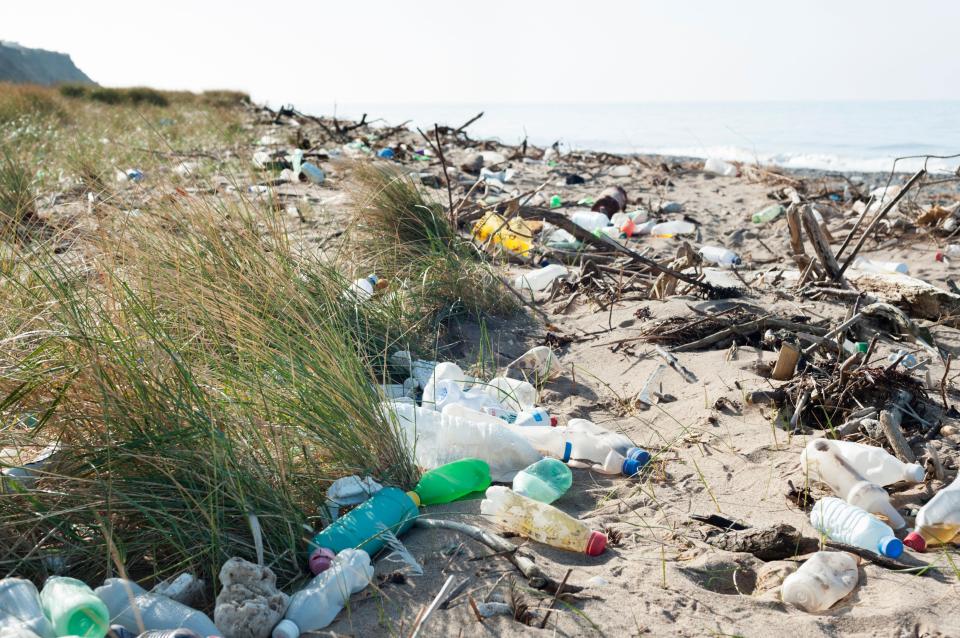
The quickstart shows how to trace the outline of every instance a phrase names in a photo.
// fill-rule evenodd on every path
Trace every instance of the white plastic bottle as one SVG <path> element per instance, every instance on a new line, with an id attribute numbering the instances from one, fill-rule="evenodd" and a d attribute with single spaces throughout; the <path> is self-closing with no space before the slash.
<path id="1" fill-rule="evenodd" d="M 935 496 L 920 509 L 916 518 L 916 530 L 907 535 L 903 543 L 918 551 L 925 551 L 928 542 L 943 544 L 951 542 L 960 532 L 960 473 L 952 483 L 938 492 Z"/>
<path id="2" fill-rule="evenodd" d="M 518 290 L 530 290 L 537 292 L 545 290 L 557 279 L 565 276 L 570 272 L 567 268 L 560 264 L 550 264 L 541 268 L 524 273 L 515 278 L 514 285 Z"/>
<path id="3" fill-rule="evenodd" d="M 541 425 L 556 426 L 556 418 L 551 416 L 547 410 L 541 407 L 533 407 L 535 408 L 525 409 L 518 414 L 513 425 L 522 426 L 539 426 Z"/>
<path id="4" fill-rule="evenodd" d="M 435 365 L 432 370 L 423 387 L 422 402 L 424 406 L 439 410 L 440 407 L 433 408 L 436 402 L 436 387 L 438 382 L 446 380 L 461 382 L 462 389 L 462 382 L 466 376 L 462 369 L 455 362 L 440 362 Z"/>
<path id="5" fill-rule="evenodd" d="M 56 638 L 56 633 L 43 612 L 38 590 L 31 581 L 18 578 L 5 578 L 0 581 L 0 626 L 17 626 L 31 631 L 41 638 Z"/>
<path id="6" fill-rule="evenodd" d="M 736 176 L 737 172 L 736 166 L 719 158 L 712 158 L 712 157 L 705 160 L 703 170 L 706 172 L 722 176 Z"/>
<path id="7" fill-rule="evenodd" d="M 847 502 L 869 512 L 884 515 L 891 523 L 894 528 L 902 528 L 906 524 L 903 518 L 891 504 L 887 492 L 879 485 L 866 480 L 843 457 L 835 441 L 824 439 L 817 439 L 810 442 L 801 454 L 801 466 L 804 472 L 810 479 L 822 482 L 829 486 L 836 494 Z"/>
<path id="8" fill-rule="evenodd" d="M 699 251 L 700 255 L 705 261 L 716 264 L 722 267 L 732 267 L 741 263 L 740 257 L 730 250 L 725 248 L 714 246 L 703 246 Z"/>
<path id="9" fill-rule="evenodd" d="M 866 272 L 885 274 L 909 274 L 909 267 L 906 263 L 877 260 L 873 260 L 857 256 L 852 265 L 855 269 Z"/>
<path id="10" fill-rule="evenodd" d="M 696 227 L 693 223 L 682 220 L 674 220 L 660 223 L 653 225 L 649 233 L 654 237 L 671 238 L 679 235 L 690 234 L 696 232 Z"/>
<path id="11" fill-rule="evenodd" d="M 349 600 L 350 596 L 366 588 L 372 579 L 374 572 L 369 555 L 363 550 L 349 548 L 341 551 L 334 559 L 330 568 L 316 576 L 301 590 L 292 596 L 283 620 L 273 629 L 272 638 L 297 638 L 302 633 L 318 631 L 330 625 Z"/>
<path id="12" fill-rule="evenodd" d="M 109 578 L 93 592 L 107 605 L 112 623 L 121 625 L 132 631 L 139 633 L 146 631 L 185 628 L 192 630 L 201 636 L 220 636 L 221 632 L 206 614 L 161 595 L 148 592 L 133 581 L 119 578 Z"/>
<path id="13" fill-rule="evenodd" d="M 484 385 L 479 386 L 499 403 L 518 412 L 535 407 L 537 392 L 533 385 L 528 382 L 503 376 L 496 376 Z"/>
<path id="14" fill-rule="evenodd" d="M 607 466 L 609 454 L 612 450 L 625 459 L 632 444 L 626 437 L 607 431 L 583 419 L 572 419 L 566 427 L 552 427 L 548 425 L 508 426 L 527 441 L 542 454 L 566 461 L 578 459 Z M 588 428 L 585 424 L 588 424 L 594 428 Z"/>
<path id="15" fill-rule="evenodd" d="M 843 458 L 865 479 L 882 486 L 886 486 L 901 481 L 912 483 L 919 483 L 924 481 L 925 473 L 923 466 L 915 463 L 904 463 L 880 447 L 849 441 L 836 440 L 832 442 Z"/>
<path id="16" fill-rule="evenodd" d="M 859 580 L 858 562 L 853 556 L 845 552 L 819 551 L 812 556 L 795 572 L 789 575 L 783 582 L 781 589 L 781 596 L 783 601 L 794 605 L 808 612 L 814 612 L 826 610 L 853 591 Z"/>
<path id="17" fill-rule="evenodd" d="M 603 213 L 589 210 L 583 210 L 572 213 L 571 219 L 574 223 L 590 232 L 600 230 L 608 226 L 611 222 L 609 217 Z"/>
<path id="18" fill-rule="evenodd" d="M 379 280 L 376 275 L 372 274 L 366 277 L 356 280 L 349 286 L 348 293 L 353 296 L 359 301 L 365 301 L 372 297 L 375 287 Z"/>
<path id="19" fill-rule="evenodd" d="M 461 389 L 461 385 L 457 380 L 445 379 L 437 382 L 434 388 L 434 398 L 433 409 L 441 411 L 448 405 L 459 404 L 470 408 L 479 411 L 488 406 L 499 407 L 498 403 L 489 395 L 478 389 L 469 391 Z M 425 407 L 430 407 L 425 401 Z"/>
<path id="20" fill-rule="evenodd" d="M 826 497 L 815 502 L 810 519 L 814 528 L 836 541 L 878 553 L 891 558 L 898 558 L 903 550 L 903 543 L 895 537 L 892 529 L 864 510 L 834 497 Z"/>
<path id="21" fill-rule="evenodd" d="M 490 413 L 496 410 L 490 407 L 486 407 L 481 410 L 477 410 L 459 403 L 455 403 L 444 406 L 441 411 L 443 415 L 465 419 L 477 423 L 484 423 L 493 426 L 503 426 L 507 421 L 503 418 Z M 515 419 L 517 413 L 511 413 Z M 504 408 L 502 411 L 507 412 Z"/>

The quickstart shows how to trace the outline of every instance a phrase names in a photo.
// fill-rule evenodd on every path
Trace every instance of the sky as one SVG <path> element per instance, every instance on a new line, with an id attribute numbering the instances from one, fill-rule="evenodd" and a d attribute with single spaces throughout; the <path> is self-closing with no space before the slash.
<path id="1" fill-rule="evenodd" d="M 960 59 L 955 48 L 960 2 L 867 0 L 739 1 L 576 1 L 484 0 L 480 2 L 391 0 L 270 2 L 177 0 L 161 2 L 31 0 L 0 5 L 0 39 L 68 53 L 79 67 L 101 85 L 113 86 L 145 85 L 166 89 L 228 88 L 249 91 L 255 100 L 271 103 L 505 103 L 804 100 L 903 100 L 960 99 Z"/>

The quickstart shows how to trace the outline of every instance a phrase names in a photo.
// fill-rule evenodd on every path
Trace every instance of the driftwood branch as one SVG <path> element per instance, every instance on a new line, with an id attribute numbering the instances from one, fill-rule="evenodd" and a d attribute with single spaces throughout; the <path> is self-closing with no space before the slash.
<path id="1" fill-rule="evenodd" d="M 810 240 L 815 253 L 826 272 L 833 280 L 841 280 L 840 268 L 835 258 L 827 240 L 824 236 L 822 231 L 813 214 L 811 206 L 803 206 L 801 215 L 804 228 Z"/>
<path id="2" fill-rule="evenodd" d="M 909 463 L 916 463 L 916 458 L 907 441 L 901 428 L 902 411 L 893 405 L 881 411 L 879 419 L 886 437 L 897 457 L 903 461 Z"/>

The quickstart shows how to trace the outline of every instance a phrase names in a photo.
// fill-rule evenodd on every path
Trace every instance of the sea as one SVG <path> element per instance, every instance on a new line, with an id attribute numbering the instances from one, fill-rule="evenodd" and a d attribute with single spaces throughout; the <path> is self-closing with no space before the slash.
<path id="1" fill-rule="evenodd" d="M 960 166 L 960 152 L 960 101 L 840 101 L 834 102 L 716 102 L 576 104 L 571 103 L 473 104 L 359 103 L 297 105 L 310 113 L 358 119 L 365 112 L 370 119 L 393 125 L 407 121 L 425 131 L 436 123 L 457 127 L 482 111 L 483 115 L 466 130 L 474 139 L 495 138 L 514 145 L 526 138 L 532 144 L 543 147 L 559 141 L 561 148 L 748 161 L 790 168 L 853 172 L 913 171 L 922 166 L 938 172 L 956 172 Z"/>

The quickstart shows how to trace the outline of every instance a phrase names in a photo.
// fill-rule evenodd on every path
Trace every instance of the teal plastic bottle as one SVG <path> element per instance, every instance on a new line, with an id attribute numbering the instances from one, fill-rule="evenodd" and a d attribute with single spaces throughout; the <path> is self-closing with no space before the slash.
<path id="1" fill-rule="evenodd" d="M 490 467 L 484 460 L 472 458 L 466 458 L 440 466 L 423 474 L 414 491 L 421 504 L 426 506 L 453 502 L 476 493 L 481 497 L 491 483 Z"/>
<path id="2" fill-rule="evenodd" d="M 552 458 L 544 458 L 529 466 L 517 474 L 513 482 L 513 488 L 514 492 L 535 500 L 549 504 L 561 497 L 572 485 L 572 472 L 566 464 L 559 460 Z"/>
<path id="3" fill-rule="evenodd" d="M 418 514 L 418 505 L 405 491 L 395 487 L 386 487 L 378 492 L 365 502 L 334 522 L 316 535 L 308 544 L 308 555 L 318 548 L 325 547 L 336 553 L 348 548 L 355 548 L 364 550 L 372 557 L 386 545 L 381 534 L 386 529 L 398 536 L 409 530 Z"/>
<path id="4" fill-rule="evenodd" d="M 104 638 L 109 628 L 109 612 L 104 602 L 84 583 L 76 579 L 64 577 L 48 577 L 40 594 L 41 603 L 44 613 L 58 636 L 77 636 L 81 638 Z"/>

